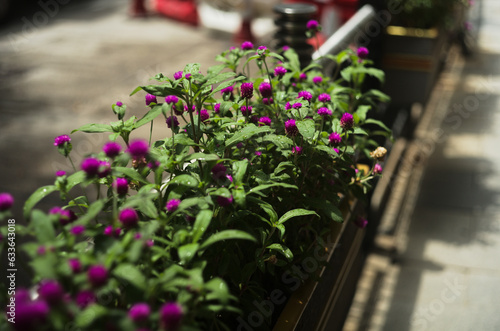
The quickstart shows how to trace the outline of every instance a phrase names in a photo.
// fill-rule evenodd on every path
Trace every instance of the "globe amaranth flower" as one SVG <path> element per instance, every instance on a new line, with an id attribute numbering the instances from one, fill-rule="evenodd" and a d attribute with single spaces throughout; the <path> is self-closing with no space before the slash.
<path id="1" fill-rule="evenodd" d="M 300 91 L 297 98 L 302 98 L 307 101 L 311 101 L 312 99 L 312 94 L 310 92 L 306 91 Z"/>
<path id="2" fill-rule="evenodd" d="M 369 53 L 368 49 L 364 47 L 359 47 L 357 50 L 357 56 L 361 59 L 366 59 L 368 57 Z"/>
<path id="3" fill-rule="evenodd" d="M 82 309 L 86 307 L 91 304 L 96 302 L 96 297 L 94 293 L 92 291 L 88 290 L 83 290 L 76 295 L 75 303 Z"/>
<path id="4" fill-rule="evenodd" d="M 94 265 L 89 268 L 87 272 L 87 277 L 92 286 L 97 287 L 99 287 L 107 283 L 108 277 L 108 271 L 104 266 L 100 265 Z"/>
<path id="5" fill-rule="evenodd" d="M 157 99 L 156 96 L 148 93 L 149 94 L 146 94 L 145 98 L 145 102 L 148 107 L 151 103 L 157 103 Z"/>
<path id="6" fill-rule="evenodd" d="M 318 84 L 320 84 L 323 80 L 323 78 L 319 76 L 316 76 L 312 78 L 313 82 L 313 83 Z"/>
<path id="7" fill-rule="evenodd" d="M 270 105 L 274 103 L 274 101 L 272 97 L 268 98 L 264 98 L 262 99 L 262 103 L 266 105 Z"/>
<path id="8" fill-rule="evenodd" d="M 180 328 L 183 316 L 183 309 L 178 303 L 174 302 L 166 302 L 160 309 L 160 323 L 162 327 L 166 330 L 172 331 L 176 331 Z"/>
<path id="9" fill-rule="evenodd" d="M 214 113 L 218 114 L 220 113 L 220 109 L 221 105 L 222 104 L 218 103 L 214 105 Z"/>
<path id="10" fill-rule="evenodd" d="M 354 224 L 358 227 L 362 229 L 366 228 L 366 227 L 368 224 L 368 220 L 362 217 L 359 217 L 354 220 Z"/>
<path id="11" fill-rule="evenodd" d="M 178 208 L 181 202 L 181 200 L 177 199 L 170 199 L 169 201 L 168 199 L 166 206 L 166 210 L 169 212 L 175 212 Z"/>
<path id="12" fill-rule="evenodd" d="M 241 45 L 241 49 L 244 50 L 249 50 L 253 49 L 254 46 L 253 46 L 252 42 L 248 41 L 244 41 Z"/>
<path id="13" fill-rule="evenodd" d="M 135 140 L 129 144 L 129 149 L 128 147 L 127 152 L 135 159 L 140 159 L 144 157 L 148 154 L 149 150 L 149 147 L 147 142 L 143 140 Z"/>
<path id="14" fill-rule="evenodd" d="M 217 198 L 217 203 L 222 207 L 226 207 L 230 205 L 231 205 L 234 200 L 232 196 L 228 198 L 227 197 L 219 196 Z"/>
<path id="15" fill-rule="evenodd" d="M 153 170 L 157 169 L 161 164 L 161 162 L 157 160 L 153 160 L 153 161 L 148 162 L 147 167 Z"/>
<path id="16" fill-rule="evenodd" d="M 209 120 L 210 116 L 210 115 L 206 109 L 201 109 L 198 114 L 200 118 L 201 122 L 205 122 Z"/>
<path id="17" fill-rule="evenodd" d="M 287 71 L 284 67 L 280 66 L 279 66 L 274 69 L 274 72 L 277 77 L 281 77 L 284 76 Z"/>
<path id="18" fill-rule="evenodd" d="M 296 104 L 295 102 L 292 106 L 292 108 L 296 109 L 300 109 L 302 107 L 302 103 L 298 102 Z"/>
<path id="19" fill-rule="evenodd" d="M 283 45 L 285 46 L 282 46 L 282 51 L 284 51 L 284 52 L 290 49 L 291 48 L 287 45 Z"/>
<path id="20" fill-rule="evenodd" d="M 184 110 L 185 112 L 194 112 L 196 109 L 195 105 L 192 105 L 191 110 L 191 111 L 189 109 L 187 105 L 184 105 Z M 183 113 L 179 113 L 175 112 L 177 115 L 181 115 Z"/>
<path id="21" fill-rule="evenodd" d="M 344 130 L 348 130 L 353 128 L 354 124 L 354 119 L 351 113 L 344 113 L 341 118 L 340 121 L 341 126 Z"/>
<path id="22" fill-rule="evenodd" d="M 147 321 L 151 313 L 151 311 L 150 306 L 146 303 L 137 303 L 133 305 L 132 305 L 128 313 L 129 318 L 136 323 L 139 323 Z"/>
<path id="23" fill-rule="evenodd" d="M 377 165 L 376 163 L 373 170 L 373 174 L 381 174 L 383 170 L 383 169 L 381 165 L 377 163 Z"/>
<path id="24" fill-rule="evenodd" d="M 292 104 L 289 102 L 288 101 L 285 105 L 285 110 L 289 110 L 292 109 Z"/>
<path id="25" fill-rule="evenodd" d="M 179 122 L 177 117 L 175 116 L 169 116 L 168 118 L 167 116 L 166 123 L 168 128 L 177 128 L 179 126 Z"/>
<path id="26" fill-rule="evenodd" d="M 261 156 L 262 154 L 262 152 L 260 151 L 255 151 L 254 155 L 255 154 L 257 156 Z"/>
<path id="27" fill-rule="evenodd" d="M 241 106 L 240 110 L 241 110 L 242 115 L 246 116 L 250 116 L 252 112 L 252 106 Z"/>
<path id="28" fill-rule="evenodd" d="M 319 25 L 318 21 L 314 20 L 309 20 L 306 25 L 307 29 L 312 30 L 317 30 Z"/>
<path id="29" fill-rule="evenodd" d="M 58 177 L 61 177 L 66 175 L 66 171 L 62 170 L 58 170 L 56 173 L 57 178 Z"/>
<path id="30" fill-rule="evenodd" d="M 68 135 L 59 135 L 61 136 L 57 136 L 54 140 L 54 146 L 61 147 L 63 147 L 66 143 L 70 143 L 71 139 Z"/>
<path id="31" fill-rule="evenodd" d="M 0 211 L 5 211 L 9 209 L 13 206 L 14 202 L 14 199 L 12 195 L 4 192 L 5 193 L 0 193 Z"/>
<path id="32" fill-rule="evenodd" d="M 37 254 L 40 255 L 45 255 L 46 251 L 46 250 L 45 246 L 39 246 L 37 249 Z"/>
<path id="33" fill-rule="evenodd" d="M 84 159 L 81 164 L 81 168 L 89 177 L 96 176 L 99 172 L 100 165 L 100 160 L 97 159 L 93 157 L 89 157 L 89 158 Z"/>
<path id="34" fill-rule="evenodd" d="M 323 117 L 328 117 L 332 115 L 332 111 L 326 107 L 322 107 L 317 110 L 317 114 Z"/>
<path id="35" fill-rule="evenodd" d="M 265 125 L 270 126 L 271 124 L 271 119 L 269 117 L 263 116 L 265 117 L 260 117 L 258 121 L 260 127 L 261 126 Z"/>
<path id="36" fill-rule="evenodd" d="M 65 225 L 71 223 L 77 219 L 77 217 L 75 213 L 71 210 L 67 209 L 63 209 L 60 207 L 53 207 L 49 212 L 50 215 L 56 215 L 59 217 L 59 221 L 61 225 Z"/>
<path id="37" fill-rule="evenodd" d="M 128 192 L 128 179 L 119 177 L 115 179 L 112 184 L 113 188 L 116 190 L 117 194 L 122 196 L 127 194 Z"/>
<path id="38" fill-rule="evenodd" d="M 330 143 L 331 144 L 335 146 L 339 145 L 342 140 L 340 133 L 334 132 L 330 134 L 328 138 Z"/>
<path id="39" fill-rule="evenodd" d="M 169 95 L 165 97 L 165 102 L 168 104 L 176 104 L 179 100 L 177 96 L 173 95 Z"/>
<path id="40" fill-rule="evenodd" d="M 181 79 L 183 75 L 183 71 L 179 71 L 175 72 L 173 76 L 175 80 L 177 80 Z"/>
<path id="41" fill-rule="evenodd" d="M 259 91 L 263 98 L 267 98 L 272 97 L 272 88 L 271 84 L 267 82 L 262 82 L 259 87 Z"/>
<path id="42" fill-rule="evenodd" d="M 323 93 L 318 96 L 318 101 L 325 103 L 330 102 L 331 100 L 331 99 L 330 95 L 326 93 Z"/>
<path id="43" fill-rule="evenodd" d="M 44 324 L 48 316 L 50 309 L 49 305 L 45 301 L 41 300 L 18 302 L 16 299 L 15 320 L 15 324 L 13 324 L 14 329 L 19 331 L 30 330 L 34 330 L 39 329 L 40 325 Z"/>
<path id="44" fill-rule="evenodd" d="M 213 179 L 216 180 L 223 178 L 226 175 L 227 169 L 222 163 L 217 163 L 211 170 Z"/>
<path id="45" fill-rule="evenodd" d="M 253 83 L 249 82 L 247 82 L 241 84 L 241 97 L 247 99 L 251 99 L 253 95 Z"/>
<path id="46" fill-rule="evenodd" d="M 85 226 L 83 225 L 75 225 L 70 229 L 70 233 L 76 236 L 78 236 L 82 234 L 85 230 Z"/>
<path id="47" fill-rule="evenodd" d="M 232 93 L 234 89 L 233 86 L 228 86 L 228 87 L 221 89 L 221 94 L 228 94 Z"/>
<path id="48" fill-rule="evenodd" d="M 114 229 L 113 226 L 108 226 L 104 229 L 103 233 L 104 235 L 117 238 L 121 233 L 121 228 L 118 228 Z"/>
<path id="49" fill-rule="evenodd" d="M 298 128 L 297 127 L 296 122 L 294 119 L 290 119 L 285 122 L 285 133 L 290 136 L 296 136 L 299 132 Z"/>
<path id="50" fill-rule="evenodd" d="M 73 273 L 77 273 L 81 272 L 82 268 L 81 262 L 77 259 L 76 258 L 72 258 L 68 260 L 68 264 Z"/>
<path id="51" fill-rule="evenodd" d="M 109 162 L 105 161 L 99 161 L 99 165 L 98 176 L 99 178 L 103 178 L 107 176 L 111 173 L 111 166 Z"/>
<path id="52" fill-rule="evenodd" d="M 121 151 L 122 148 L 121 145 L 116 142 L 112 141 L 107 143 L 103 146 L 103 150 L 107 157 L 113 158 L 117 156 Z"/>
<path id="53" fill-rule="evenodd" d="M 125 227 L 129 228 L 134 226 L 138 224 L 139 216 L 134 208 L 126 208 L 122 210 L 121 210 L 119 214 L 119 220 L 123 225 Z"/>
<path id="54" fill-rule="evenodd" d="M 292 148 L 292 153 L 294 154 L 301 155 L 303 152 L 303 148 L 299 146 L 296 146 Z"/>
<path id="55" fill-rule="evenodd" d="M 187 73 L 187 75 L 186 73 L 184 77 L 189 80 L 190 80 L 192 75 L 189 73 Z"/>
<path id="56" fill-rule="evenodd" d="M 41 282 L 38 288 L 38 293 L 41 299 L 45 301 L 50 305 L 54 305 L 58 303 L 62 300 L 64 295 L 64 291 L 61 285 L 57 281 L 53 280 L 46 280 Z"/>
<path id="57" fill-rule="evenodd" d="M 117 105 L 115 106 L 122 107 L 123 105 L 124 104 L 120 101 L 117 101 L 115 104 Z"/>

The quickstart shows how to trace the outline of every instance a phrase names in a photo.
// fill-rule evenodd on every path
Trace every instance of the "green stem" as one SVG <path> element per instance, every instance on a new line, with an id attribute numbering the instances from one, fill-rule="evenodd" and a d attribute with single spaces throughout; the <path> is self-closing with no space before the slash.
<path id="1" fill-rule="evenodd" d="M 151 147 L 151 143 L 153 128 L 153 119 L 151 122 L 150 128 L 149 143 L 149 147 Z"/>

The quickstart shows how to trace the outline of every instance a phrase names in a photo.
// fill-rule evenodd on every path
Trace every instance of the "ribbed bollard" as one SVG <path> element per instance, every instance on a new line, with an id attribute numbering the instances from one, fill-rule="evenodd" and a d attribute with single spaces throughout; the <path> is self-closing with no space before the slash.
<path id="1" fill-rule="evenodd" d="M 278 29 L 274 36 L 277 49 L 286 45 L 294 49 L 298 54 L 301 65 L 301 67 L 305 67 L 311 62 L 311 58 L 314 51 L 313 46 L 307 43 L 306 28 L 307 23 L 317 11 L 317 7 L 315 5 L 303 3 L 289 3 L 276 5 L 273 9 L 276 14 L 275 23 Z"/>

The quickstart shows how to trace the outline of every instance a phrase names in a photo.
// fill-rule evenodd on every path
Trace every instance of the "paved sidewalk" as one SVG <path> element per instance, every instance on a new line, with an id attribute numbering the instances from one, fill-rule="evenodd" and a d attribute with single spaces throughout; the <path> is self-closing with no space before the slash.
<path id="1" fill-rule="evenodd" d="M 416 150 L 408 190 L 399 220 L 396 243 L 399 252 L 396 256 L 376 252 L 370 255 L 357 294 L 344 330 L 431 331 L 453 330 L 458 331 L 489 331 L 500 330 L 500 258 L 500 155 L 497 150 L 500 145 L 500 45 L 498 38 L 500 31 L 500 2 L 493 0 L 476 1 L 476 5 L 482 6 L 482 23 L 479 39 L 480 48 L 475 57 L 465 62 L 461 57 L 454 56 L 437 85 L 427 110 L 432 110 L 422 120 L 414 146 Z"/>

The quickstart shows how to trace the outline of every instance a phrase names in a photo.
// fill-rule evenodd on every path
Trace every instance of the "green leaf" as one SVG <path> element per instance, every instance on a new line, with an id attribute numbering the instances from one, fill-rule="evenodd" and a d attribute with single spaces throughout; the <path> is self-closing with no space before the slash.
<path id="1" fill-rule="evenodd" d="M 286 213 L 278 220 L 278 224 L 282 224 L 294 217 L 310 215 L 315 215 L 319 217 L 319 216 L 316 212 L 309 210 L 298 208 L 299 209 L 294 209 L 289 211 Z"/>
<path id="2" fill-rule="evenodd" d="M 336 222 L 343 222 L 344 220 L 342 213 L 338 207 L 334 205 L 331 201 L 324 199 L 319 200 L 315 199 L 316 200 L 309 200 L 308 202 L 310 206 L 315 208 L 321 211 L 326 214 L 329 218 Z"/>
<path id="3" fill-rule="evenodd" d="M 178 254 L 180 259 L 183 264 L 190 262 L 195 255 L 199 247 L 199 243 L 191 243 L 182 246 L 178 248 Z"/>
<path id="4" fill-rule="evenodd" d="M 214 95 L 215 93 L 219 92 L 223 89 L 234 84 L 235 83 L 242 80 L 245 80 L 246 78 L 245 76 L 241 76 L 234 79 L 232 79 L 228 81 L 223 82 L 216 87 L 210 94 L 210 95 Z"/>
<path id="5" fill-rule="evenodd" d="M 325 152 L 334 157 L 338 157 L 337 151 L 336 153 L 333 149 L 333 148 L 323 145 L 318 145 L 314 146 L 314 148 L 319 151 Z"/>
<path id="6" fill-rule="evenodd" d="M 364 129 L 357 127 L 355 129 L 354 127 L 354 132 L 352 133 L 357 134 L 364 135 L 368 135 L 368 134 Z"/>
<path id="7" fill-rule="evenodd" d="M 293 259 L 293 254 L 289 248 L 283 245 L 278 243 L 275 243 L 268 246 L 266 247 L 271 250 L 275 250 L 282 254 L 290 263 Z"/>
<path id="8" fill-rule="evenodd" d="M 243 183 L 245 174 L 246 174 L 247 169 L 248 165 L 248 161 L 246 158 L 245 160 L 241 160 L 239 161 L 233 162 L 232 166 L 233 170 L 233 179 L 236 184 L 238 184 Z"/>
<path id="9" fill-rule="evenodd" d="M 388 132 L 392 131 L 382 122 L 378 120 L 372 119 L 367 119 L 365 122 L 365 124 L 369 124 L 370 123 L 375 124 L 379 126 Z"/>
<path id="10" fill-rule="evenodd" d="M 79 171 L 67 177 L 67 187 L 68 191 L 76 185 L 81 183 L 85 180 L 86 176 L 85 172 L 83 171 Z"/>
<path id="11" fill-rule="evenodd" d="M 150 85 L 148 86 L 143 86 L 139 87 L 141 88 L 148 93 L 156 96 L 160 96 L 163 97 L 169 95 L 175 95 L 181 98 L 184 98 L 184 95 L 181 90 L 172 88 L 172 87 L 165 85 Z"/>
<path id="12" fill-rule="evenodd" d="M 225 198 L 231 198 L 232 195 L 230 191 L 226 188 L 222 187 L 223 188 L 219 188 L 214 191 L 210 193 L 210 195 L 215 196 L 221 196 Z"/>
<path id="13" fill-rule="evenodd" d="M 272 143 L 276 145 L 279 149 L 286 149 L 293 145 L 293 140 L 285 136 L 281 135 L 270 134 L 263 137 L 263 141 L 267 141 Z"/>
<path id="14" fill-rule="evenodd" d="M 91 123 L 93 124 L 88 124 L 84 125 L 79 128 L 72 131 L 71 133 L 75 132 L 80 131 L 88 133 L 97 133 L 110 132 L 114 132 L 113 128 L 109 125 L 105 124 Z"/>
<path id="15" fill-rule="evenodd" d="M 219 160 L 220 158 L 215 154 L 196 153 L 193 153 L 188 155 L 181 161 L 187 162 L 186 161 L 196 160 L 205 161 L 210 161 Z"/>
<path id="16" fill-rule="evenodd" d="M 168 183 L 169 185 L 174 184 L 176 184 L 194 188 L 198 186 L 198 180 L 194 177 L 190 175 L 184 174 L 175 177 L 170 181 Z"/>
<path id="17" fill-rule="evenodd" d="M 49 216 L 39 210 L 34 210 L 30 221 L 30 225 L 33 229 L 37 240 L 41 243 L 47 243 L 55 240 L 56 236 L 54 228 Z"/>
<path id="18" fill-rule="evenodd" d="M 293 167 L 295 166 L 293 162 L 287 161 L 282 161 L 274 170 L 274 174 L 277 175 L 281 172 L 285 170 L 285 169 L 289 167 Z"/>
<path id="19" fill-rule="evenodd" d="M 260 185 L 249 190 L 248 194 L 254 193 L 273 187 L 282 187 L 292 189 L 297 189 L 299 188 L 295 185 L 288 184 L 284 183 L 274 183 L 270 184 L 266 184 Z"/>
<path id="20" fill-rule="evenodd" d="M 226 283 L 222 279 L 218 278 L 213 278 L 203 285 L 212 293 L 207 294 L 206 300 L 217 300 L 226 305 L 232 297 L 230 293 L 229 289 Z"/>
<path id="21" fill-rule="evenodd" d="M 228 147 L 244 141 L 249 140 L 252 136 L 265 132 L 269 132 L 273 130 L 270 127 L 266 126 L 258 127 L 253 124 L 248 124 L 250 125 L 245 126 L 242 130 L 238 131 L 231 137 L 226 141 L 226 146 Z"/>
<path id="22" fill-rule="evenodd" d="M 139 289 L 145 290 L 147 286 L 147 279 L 139 269 L 135 266 L 131 264 L 120 264 L 113 270 L 113 274 L 117 277 L 128 282 Z"/>
<path id="23" fill-rule="evenodd" d="M 86 224 L 98 215 L 104 207 L 105 205 L 105 201 L 103 200 L 98 200 L 96 201 L 90 205 L 85 214 L 78 218 L 78 223 L 81 224 Z"/>
<path id="24" fill-rule="evenodd" d="M 183 72 L 184 74 L 188 74 L 188 73 L 193 75 L 194 74 L 198 74 L 200 70 L 200 66 L 201 67 L 199 63 L 188 63 L 184 68 Z"/>
<path id="25" fill-rule="evenodd" d="M 210 210 L 202 210 L 197 214 L 195 222 L 193 226 L 192 234 L 193 242 L 197 242 L 201 238 L 208 228 L 212 220 L 213 214 L 214 213 Z"/>
<path id="26" fill-rule="evenodd" d="M 135 128 L 138 128 L 150 122 L 156 118 L 157 116 L 161 114 L 162 110 L 162 106 L 160 105 L 156 105 L 145 114 L 141 119 L 136 122 L 135 123 Z"/>
<path id="27" fill-rule="evenodd" d="M 300 133 L 304 138 L 309 139 L 313 138 L 315 131 L 315 125 L 313 120 L 306 119 L 308 120 L 300 121 L 296 121 L 296 124 L 298 129 Z"/>
<path id="28" fill-rule="evenodd" d="M 132 168 L 124 167 L 115 167 L 114 170 L 117 171 L 117 172 L 125 175 L 133 180 L 143 183 L 148 184 L 149 182 L 140 175 L 137 171 Z"/>
<path id="29" fill-rule="evenodd" d="M 57 190 L 57 187 L 53 185 L 47 185 L 49 186 L 44 186 L 39 188 L 29 197 L 25 203 L 24 207 L 23 212 L 25 219 L 29 219 L 29 216 L 32 209 L 40 200 L 47 196 L 51 193 Z"/>
<path id="30" fill-rule="evenodd" d="M 88 306 L 83 311 L 76 315 L 76 326 L 82 328 L 86 328 L 90 326 L 98 319 L 103 316 L 107 314 L 107 309 L 104 307 L 100 305 L 96 304 L 93 304 Z"/>
<path id="31" fill-rule="evenodd" d="M 256 240 L 253 236 L 246 232 L 238 230 L 225 230 L 220 232 L 216 233 L 211 236 L 200 246 L 200 250 L 204 250 L 210 246 L 218 242 L 226 240 L 236 240 L 238 239 L 243 240 L 247 240 L 251 241 L 256 242 Z"/>
<path id="32" fill-rule="evenodd" d="M 288 60 L 288 62 L 292 70 L 292 71 L 299 72 L 300 72 L 300 62 L 297 53 L 292 49 L 288 49 L 290 50 L 285 51 L 284 55 Z"/>
<path id="33" fill-rule="evenodd" d="M 366 116 L 368 112 L 371 108 L 371 106 L 367 105 L 361 105 L 363 106 L 359 106 L 353 116 L 354 116 L 355 120 L 356 123 L 363 122 L 366 120 Z"/>

